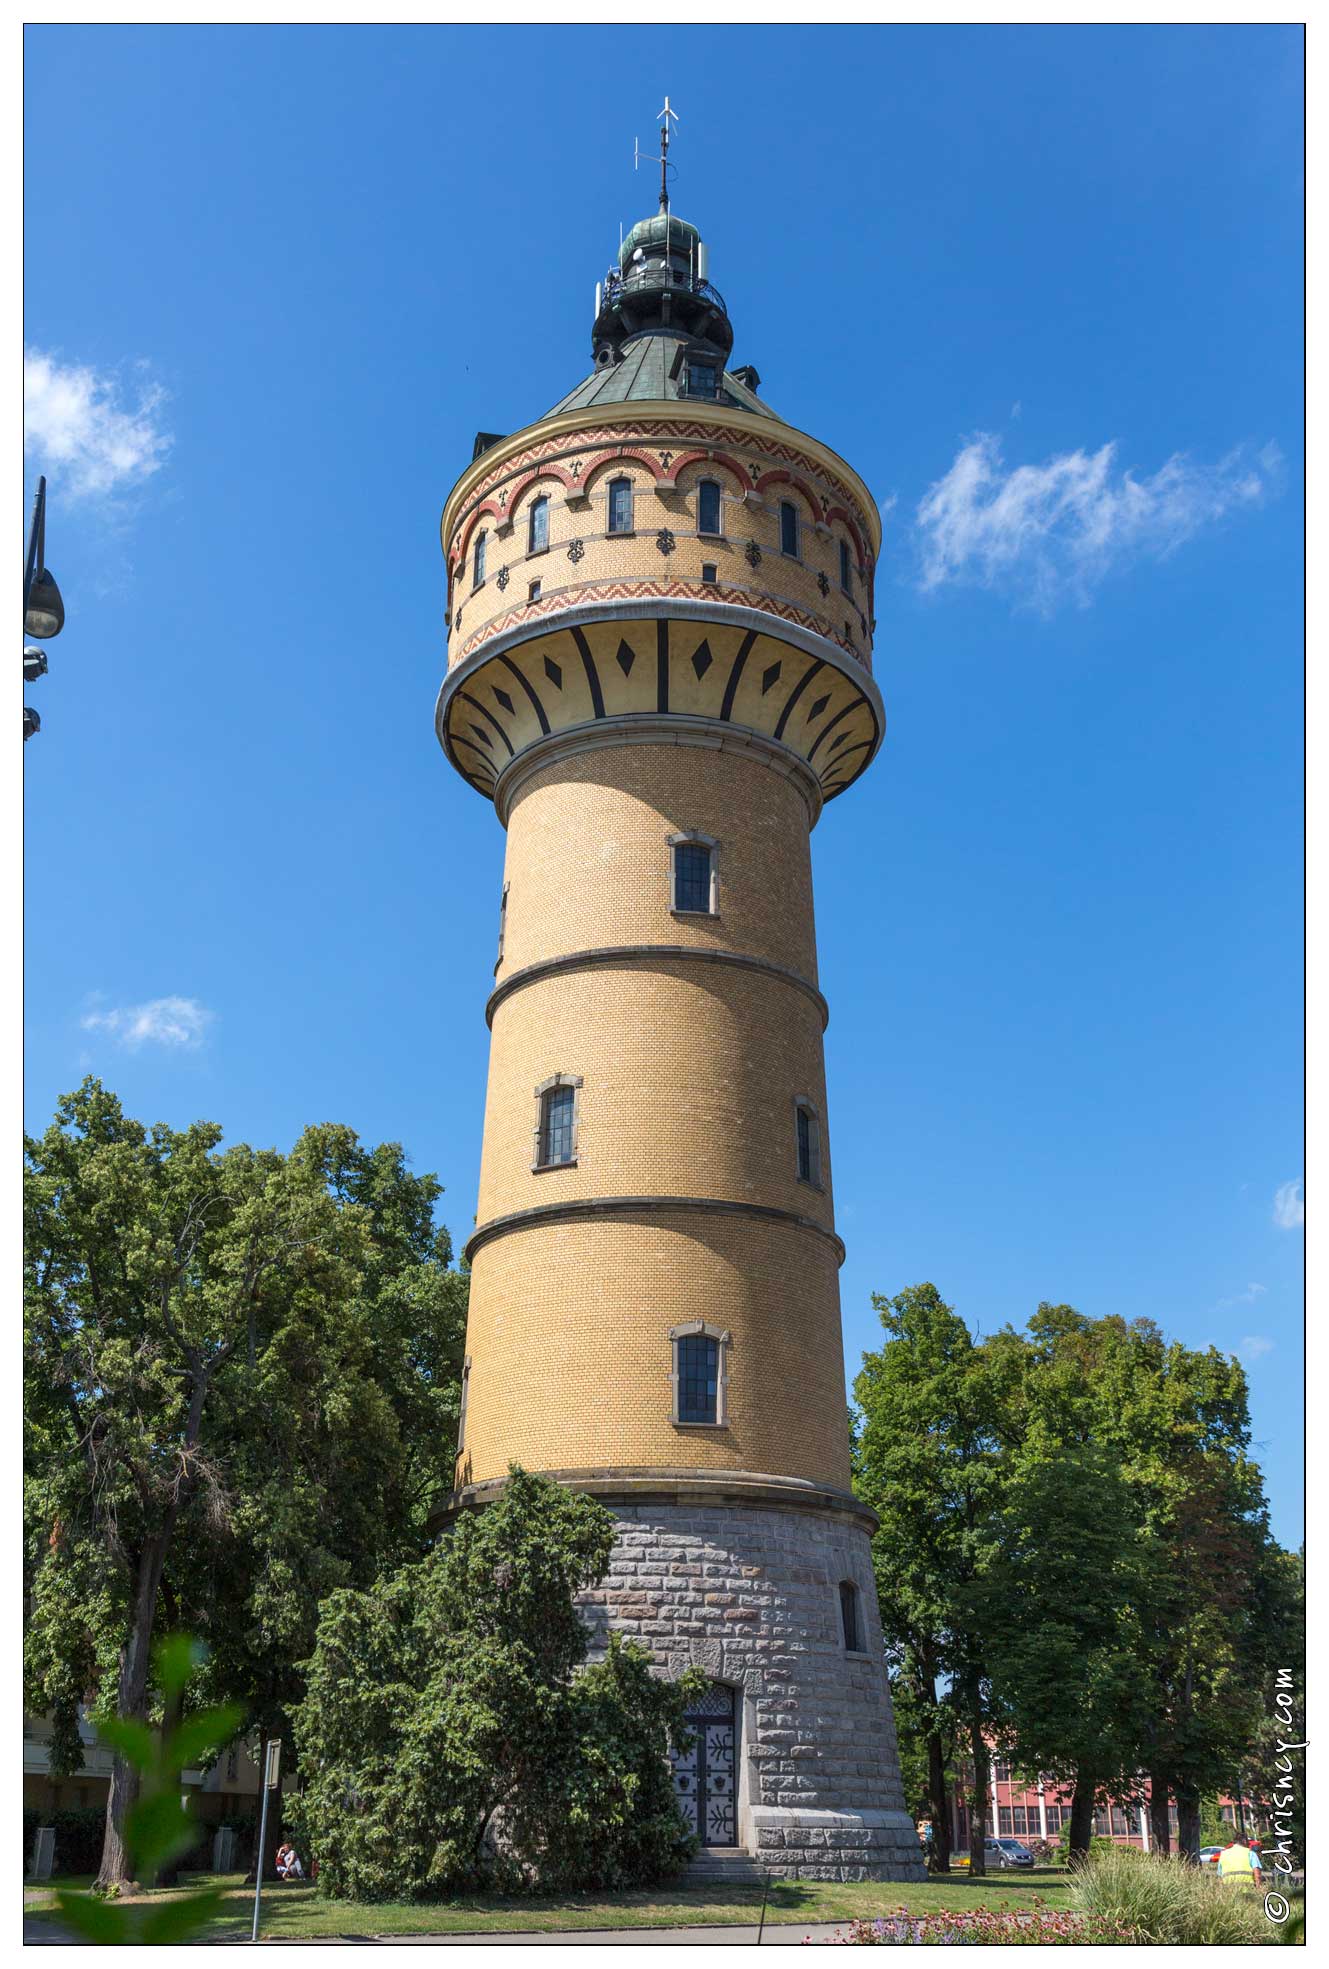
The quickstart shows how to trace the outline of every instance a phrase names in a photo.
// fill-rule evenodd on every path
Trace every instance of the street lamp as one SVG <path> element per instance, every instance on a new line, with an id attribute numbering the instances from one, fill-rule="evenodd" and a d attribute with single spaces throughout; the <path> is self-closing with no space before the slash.
<path id="1" fill-rule="evenodd" d="M 24 576 L 24 634 L 46 641 L 59 634 L 64 625 L 65 614 L 63 601 L 56 580 L 44 564 L 46 481 L 44 475 L 39 478 L 26 552 Z M 47 671 L 45 652 L 34 648 L 24 648 L 24 683 L 35 681 Z M 39 716 L 25 707 L 24 741 L 41 729 Z"/>

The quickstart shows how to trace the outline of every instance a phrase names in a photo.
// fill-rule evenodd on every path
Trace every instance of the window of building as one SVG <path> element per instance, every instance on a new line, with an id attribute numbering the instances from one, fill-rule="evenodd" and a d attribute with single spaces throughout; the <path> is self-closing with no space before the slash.
<path id="1" fill-rule="evenodd" d="M 611 481 L 608 490 L 608 531 L 612 534 L 632 533 L 634 524 L 633 507 L 633 489 L 631 480 L 624 476 Z"/>
<path id="2" fill-rule="evenodd" d="M 1012 1767 L 1009 1761 L 1003 1760 L 997 1760 L 994 1767 L 994 1774 L 997 1782 L 1011 1782 Z"/>
<path id="3" fill-rule="evenodd" d="M 782 553 L 795 558 L 799 557 L 799 517 L 797 508 L 792 502 L 782 501 L 780 507 L 780 544 Z"/>
<path id="4" fill-rule="evenodd" d="M 484 584 L 486 575 L 487 533 L 483 529 L 476 537 L 473 556 L 473 588 L 477 588 Z"/>
<path id="5" fill-rule="evenodd" d="M 542 589 L 542 585 L 541 580 L 537 579 L 530 582 L 528 590 L 528 602 L 536 602 L 540 597 Z"/>
<path id="6" fill-rule="evenodd" d="M 1012 1808 L 1008 1806 L 998 1806 L 998 1834 L 1002 1836 L 1011 1835 L 1013 1831 L 1012 1814 Z"/>
<path id="7" fill-rule="evenodd" d="M 671 865 L 671 909 L 676 912 L 718 914 L 718 864 L 717 843 L 696 833 L 670 837 Z"/>
<path id="8" fill-rule="evenodd" d="M 718 571 L 717 564 L 711 563 L 703 563 L 701 571 L 702 582 L 706 584 L 715 584 L 718 580 Z"/>
<path id="9" fill-rule="evenodd" d="M 533 501 L 530 508 L 528 528 L 528 552 L 542 551 L 548 547 L 548 522 L 549 502 L 547 496 L 540 496 Z"/>
<path id="10" fill-rule="evenodd" d="M 817 1188 L 821 1188 L 819 1125 L 816 1110 L 804 1096 L 796 1096 L 795 1101 L 796 1152 L 796 1169 L 798 1180 Z"/>
<path id="11" fill-rule="evenodd" d="M 839 1597 L 844 1646 L 847 1652 L 855 1653 L 863 1651 L 863 1641 L 860 1626 L 858 1589 L 852 1581 L 841 1581 L 839 1588 Z"/>
<path id="12" fill-rule="evenodd" d="M 722 530 L 721 488 L 717 481 L 705 480 L 699 484 L 697 511 L 699 534 L 720 535 Z"/>
<path id="13" fill-rule="evenodd" d="M 1093 1828 L 1095 1833 L 1103 1837 L 1111 1837 L 1111 1828 L 1109 1812 L 1106 1808 L 1101 1808 L 1095 1811 L 1093 1818 Z"/>
<path id="14" fill-rule="evenodd" d="M 533 1169 L 537 1171 L 570 1165 L 576 1162 L 579 1095 L 582 1078 L 557 1073 L 536 1089 L 537 1115 Z"/>
<path id="15" fill-rule="evenodd" d="M 717 373 L 714 364 L 689 360 L 687 367 L 687 393 L 691 397 L 715 399 L 717 394 Z"/>
<path id="16" fill-rule="evenodd" d="M 839 545 L 840 577 L 840 586 L 846 595 L 852 595 L 852 563 L 849 545 L 842 539 Z"/>
<path id="17" fill-rule="evenodd" d="M 238 1776 L 238 1747 L 232 1746 L 227 1753 L 225 1774 L 227 1782 L 235 1782 Z"/>
<path id="18" fill-rule="evenodd" d="M 1126 1811 L 1123 1807 L 1114 1805 L 1111 1809 L 1112 1831 L 1115 1836 L 1125 1836 L 1129 1834 L 1130 1828 Z"/>
<path id="19" fill-rule="evenodd" d="M 502 888 L 496 957 L 494 968 L 496 973 L 503 960 L 509 892 L 510 886 L 506 881 Z"/>
<path id="20" fill-rule="evenodd" d="M 1012 1825 L 1013 1832 L 1017 1835 L 1025 1835 L 1030 1831 L 1028 1807 L 1022 1805 L 1013 1805 L 1011 1809 Z M 1037 1815 L 1036 1810 L 1034 1815 L 1036 1828 Z"/>
<path id="21" fill-rule="evenodd" d="M 467 1413 L 469 1389 L 469 1377 L 472 1363 L 470 1356 L 465 1356 L 461 1378 L 457 1450 L 459 1456 L 465 1445 Z"/>
<path id="22" fill-rule="evenodd" d="M 670 1330 L 670 1339 L 673 1351 L 672 1381 L 674 1394 L 674 1423 L 686 1426 L 721 1426 L 727 1421 L 727 1351 L 730 1334 L 699 1320 Z"/>

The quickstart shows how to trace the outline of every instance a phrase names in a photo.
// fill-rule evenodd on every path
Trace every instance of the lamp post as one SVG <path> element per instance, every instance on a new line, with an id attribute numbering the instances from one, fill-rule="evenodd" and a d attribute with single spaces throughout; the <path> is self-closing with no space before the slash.
<path id="1" fill-rule="evenodd" d="M 65 619 L 64 605 L 57 583 L 45 564 L 45 530 L 46 478 L 39 476 L 25 558 L 23 607 L 25 635 L 41 640 L 48 640 L 59 634 Z M 24 646 L 24 684 L 35 681 L 48 670 L 45 651 L 32 646 Z M 24 741 L 40 729 L 40 718 L 36 711 L 24 705 Z"/>

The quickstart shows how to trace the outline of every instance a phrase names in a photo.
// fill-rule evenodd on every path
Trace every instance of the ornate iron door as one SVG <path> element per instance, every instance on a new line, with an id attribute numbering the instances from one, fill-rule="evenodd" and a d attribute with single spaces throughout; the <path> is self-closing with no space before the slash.
<path id="1" fill-rule="evenodd" d="M 724 1847 L 736 1844 L 736 1727 L 733 1690 L 716 1683 L 684 1719 L 693 1735 L 693 1745 L 686 1753 L 672 1752 L 675 1790 L 684 1819 L 704 1847 Z"/>

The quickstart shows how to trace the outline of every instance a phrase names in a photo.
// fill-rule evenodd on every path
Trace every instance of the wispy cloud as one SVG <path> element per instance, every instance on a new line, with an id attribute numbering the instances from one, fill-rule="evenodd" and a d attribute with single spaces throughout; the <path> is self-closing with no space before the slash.
<path id="1" fill-rule="evenodd" d="M 128 389 L 118 374 L 100 372 L 33 347 L 24 351 L 24 452 L 38 468 L 60 478 L 61 493 L 71 499 L 107 499 L 135 488 L 159 470 L 173 441 L 161 418 L 167 392 L 153 380 L 147 364 L 138 363 L 135 385 Z"/>
<path id="2" fill-rule="evenodd" d="M 200 1046 L 215 1015 L 194 998 L 168 996 L 137 1005 L 89 1011 L 80 1019 L 83 1030 L 107 1032 L 128 1050 L 136 1050 L 145 1044 L 157 1044 L 171 1049 L 194 1050 Z"/>
<path id="3" fill-rule="evenodd" d="M 1238 448 L 1214 465 L 1203 465 L 1175 453 L 1149 478 L 1117 465 L 1117 443 L 1055 455 L 1041 464 L 1006 468 L 997 436 L 980 432 L 962 446 L 947 474 L 930 487 L 917 507 L 915 526 L 920 588 L 927 593 L 949 583 L 969 583 L 1006 593 L 1019 603 L 1049 615 L 1065 599 L 1085 607 L 1110 571 L 1140 557 L 1165 558 L 1205 526 L 1258 504 L 1276 488 L 1282 468 L 1282 455 L 1272 442 L 1255 457 Z"/>
<path id="4" fill-rule="evenodd" d="M 1302 1179 L 1298 1178 L 1284 1183 L 1277 1189 L 1273 1201 L 1273 1220 L 1279 1228 L 1289 1230 L 1304 1226 L 1305 1211 Z"/>
<path id="5" fill-rule="evenodd" d="M 1235 1350 L 1242 1361 L 1250 1365 L 1274 1349 L 1275 1341 L 1267 1335 L 1249 1335 L 1243 1337 Z"/>
<path id="6" fill-rule="evenodd" d="M 1224 1310 L 1241 1305 L 1253 1305 L 1266 1294 L 1267 1288 L 1264 1284 L 1251 1281 L 1243 1292 L 1217 1301 L 1216 1310 Z"/>

